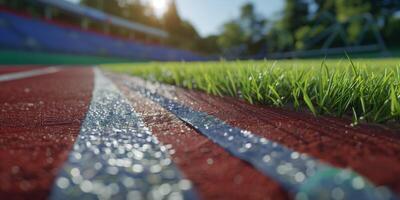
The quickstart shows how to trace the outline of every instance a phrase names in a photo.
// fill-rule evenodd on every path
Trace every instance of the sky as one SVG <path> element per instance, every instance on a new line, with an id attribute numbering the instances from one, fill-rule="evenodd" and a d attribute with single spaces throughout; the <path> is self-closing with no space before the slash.
<path id="1" fill-rule="evenodd" d="M 274 19 L 279 13 L 283 8 L 284 4 L 284 0 L 177 0 L 178 10 L 182 18 L 189 20 L 196 28 L 203 37 L 208 35 L 217 33 L 221 30 L 222 24 L 234 18 L 239 16 L 240 7 L 247 2 L 251 2 L 255 5 L 256 11 L 269 19 Z"/>
<path id="2" fill-rule="evenodd" d="M 255 6 L 257 12 L 269 19 L 276 19 L 284 5 L 284 0 L 176 0 L 179 13 L 183 19 L 190 21 L 198 31 L 201 36 L 206 36 L 220 32 L 223 24 L 224 23 L 234 18 L 239 16 L 240 8 L 242 5 L 248 2 L 252 2 Z M 157 15 L 160 17 L 165 10 L 168 0 L 142 0 L 149 2 L 154 8 Z M 69 0 L 68 1 L 77 2 L 80 0 Z"/>

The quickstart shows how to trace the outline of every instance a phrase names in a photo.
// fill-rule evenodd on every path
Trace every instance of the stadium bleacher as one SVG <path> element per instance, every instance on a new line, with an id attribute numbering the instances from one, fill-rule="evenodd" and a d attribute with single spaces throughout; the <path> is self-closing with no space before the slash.
<path id="1" fill-rule="evenodd" d="M 45 52 L 51 52 L 82 55 L 107 56 L 114 57 L 126 58 L 134 60 L 156 60 L 163 61 L 186 60 L 201 60 L 201 57 L 189 51 L 181 50 L 159 45 L 148 44 L 127 40 L 92 32 L 86 31 L 71 27 L 59 25 L 42 20 L 19 15 L 4 11 L 0 11 L 0 49 L 8 49 L 29 51 L 30 50 Z"/>

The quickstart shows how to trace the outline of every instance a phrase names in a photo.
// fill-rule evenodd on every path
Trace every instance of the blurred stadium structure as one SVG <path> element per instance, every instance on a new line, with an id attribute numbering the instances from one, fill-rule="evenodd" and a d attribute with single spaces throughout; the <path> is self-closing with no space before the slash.
<path id="1" fill-rule="evenodd" d="M 162 45 L 162 40 L 169 36 L 166 32 L 160 29 L 125 20 L 102 12 L 95 9 L 62 0 L 25 0 L 31 5 L 42 7 L 42 12 L 38 17 L 34 17 L 26 12 L 12 9 L 7 5 L 13 2 L 7 1 L 0 1 L 0 49 L 58 53 L 97 56 L 105 56 L 125 58 L 136 60 L 158 60 L 162 61 L 179 60 L 200 60 L 201 57 L 189 51 L 172 48 Z M 117 27 L 129 30 L 129 37 L 122 37 L 108 34 L 110 28 Z M 52 11 L 55 9 L 63 14 L 68 16 L 69 21 L 61 21 L 53 18 Z M 95 30 L 87 27 L 90 21 L 97 21 L 103 28 Z"/>
<path id="2" fill-rule="evenodd" d="M 221 32 L 214 35 L 201 37 L 190 21 L 180 18 L 175 1 L 171 0 L 168 11 L 160 18 L 146 14 L 145 6 L 134 8 L 136 0 L 81 0 L 79 4 L 64 0 L 0 0 L 0 50 L 14 50 L 26 52 L 47 52 L 76 55 L 99 56 L 106 58 L 123 58 L 133 60 L 158 60 L 162 61 L 183 60 L 216 60 L 222 57 L 226 59 L 302 58 L 306 57 L 339 56 L 346 52 L 363 56 L 371 56 L 375 57 L 400 55 L 400 40 L 397 35 L 400 30 L 400 0 L 285 0 L 285 7 L 281 12 L 281 16 L 271 21 L 258 12 L 255 6 L 250 2 L 243 5 L 238 16 L 223 24 Z M 131 2 L 129 7 L 120 2 Z"/>
<path id="3" fill-rule="evenodd" d="M 242 59 L 285 58 L 295 58 L 333 56 L 342 56 L 346 52 L 362 56 L 370 56 L 377 57 L 398 55 L 400 43 L 397 36 L 400 29 L 400 0 L 285 0 L 285 6 L 276 21 L 270 21 L 258 13 L 253 4 L 246 4 L 242 8 L 240 17 L 225 24 L 223 32 L 219 37 L 225 54 L 228 58 L 237 59 L 238 57 Z M 261 30 L 266 30 L 264 34 L 260 34 Z M 245 42 L 236 42 L 243 38 Z"/>
<path id="4" fill-rule="evenodd" d="M 383 56 L 391 54 L 387 50 L 385 42 L 380 32 L 379 24 L 370 13 L 366 13 L 354 16 L 345 21 L 341 22 L 330 13 L 328 12 L 324 12 L 314 18 L 316 24 L 311 29 L 306 39 L 305 38 L 304 50 L 300 51 L 296 51 L 276 53 L 269 54 L 268 57 L 273 58 L 283 58 L 306 57 L 312 57 L 324 55 L 342 54 L 343 52 L 354 53 L 374 52 L 379 51 Z M 352 43 L 349 39 L 349 37 L 346 32 L 346 28 L 352 23 L 358 23 L 362 25 L 362 30 L 357 37 L 356 42 Z M 319 25 L 324 23 L 329 25 L 322 31 L 318 30 Z M 339 41 L 340 46 L 334 46 L 334 40 Z M 369 36 L 370 37 L 369 41 L 364 40 Z"/>

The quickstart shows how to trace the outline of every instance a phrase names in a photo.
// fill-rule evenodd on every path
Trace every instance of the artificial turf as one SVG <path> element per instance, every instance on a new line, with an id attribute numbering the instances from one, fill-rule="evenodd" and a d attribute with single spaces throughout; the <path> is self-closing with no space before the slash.
<path id="1" fill-rule="evenodd" d="M 354 123 L 362 121 L 384 123 L 389 121 L 396 123 L 400 122 L 400 59 L 360 59 L 354 60 L 347 59 L 317 60 L 305 60 L 253 61 L 186 62 L 174 62 L 164 63 L 160 62 L 128 64 L 115 64 L 103 65 L 106 69 L 118 72 L 139 76 L 151 81 L 156 81 L 180 86 L 185 88 L 199 90 L 215 95 L 227 95 L 242 98 L 251 103 L 258 103 L 282 107 L 288 106 L 297 109 L 307 108 L 316 115 L 346 116 L 352 114 Z"/>

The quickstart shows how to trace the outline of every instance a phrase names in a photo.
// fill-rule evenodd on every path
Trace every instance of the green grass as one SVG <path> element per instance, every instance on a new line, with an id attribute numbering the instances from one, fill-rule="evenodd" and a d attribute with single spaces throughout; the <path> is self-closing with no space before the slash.
<path id="1" fill-rule="evenodd" d="M 148 80 L 177 85 L 185 88 L 199 90 L 215 95 L 227 95 L 242 98 L 251 103 L 258 103 L 280 107 L 289 107 L 297 109 L 307 108 L 316 115 L 345 116 L 353 116 L 354 124 L 362 121 L 382 123 L 390 121 L 398 123 L 400 118 L 400 59 L 363 59 L 359 60 L 341 59 L 332 60 L 294 60 L 272 61 L 200 62 L 186 63 L 182 62 L 168 63 L 158 63 L 126 64 L 105 65 L 106 69 L 142 77 Z"/>

